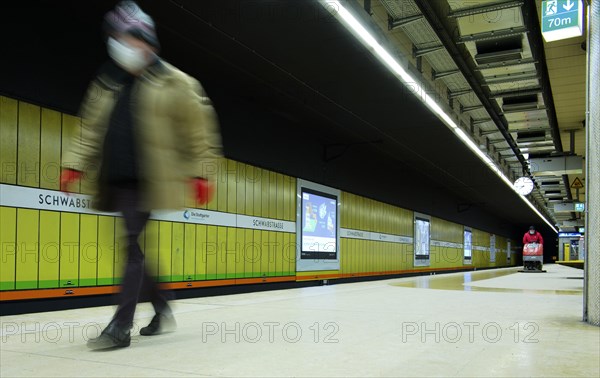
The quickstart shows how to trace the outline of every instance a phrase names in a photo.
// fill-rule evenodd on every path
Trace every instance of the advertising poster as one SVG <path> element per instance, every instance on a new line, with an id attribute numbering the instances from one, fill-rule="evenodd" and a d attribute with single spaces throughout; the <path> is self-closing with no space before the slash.
<path id="1" fill-rule="evenodd" d="M 340 224 L 341 192 L 337 189 L 305 180 L 299 179 L 297 183 L 296 260 L 296 268 L 298 272 L 321 271 L 335 271 L 340 269 Z"/>
<path id="2" fill-rule="evenodd" d="M 333 196 L 306 189 L 302 190 L 302 245 L 301 258 L 318 259 L 337 259 L 337 198 Z"/>

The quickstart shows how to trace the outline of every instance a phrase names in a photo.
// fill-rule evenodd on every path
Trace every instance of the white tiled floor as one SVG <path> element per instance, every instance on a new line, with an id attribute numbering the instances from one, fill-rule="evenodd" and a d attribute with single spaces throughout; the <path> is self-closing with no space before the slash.
<path id="1" fill-rule="evenodd" d="M 1 377 L 26 376 L 154 376 L 255 376 L 334 377 L 393 376 L 528 376 L 600 377 L 600 329 L 582 322 L 582 271 L 556 265 L 546 265 L 547 274 L 518 274 L 515 269 L 462 273 L 225 296 L 180 300 L 173 303 L 179 328 L 173 333 L 152 337 L 139 336 L 138 331 L 153 315 L 149 304 L 138 305 L 135 334 L 129 348 L 107 351 L 91 351 L 86 348 L 85 339 L 95 336 L 111 317 L 114 307 L 107 307 L 1 317 Z"/>

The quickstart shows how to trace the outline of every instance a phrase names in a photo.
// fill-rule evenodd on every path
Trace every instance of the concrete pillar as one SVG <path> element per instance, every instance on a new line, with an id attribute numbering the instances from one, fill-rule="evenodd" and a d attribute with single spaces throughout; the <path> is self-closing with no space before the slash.
<path id="1" fill-rule="evenodd" d="M 585 277 L 584 300 L 584 321 L 594 325 L 600 325 L 600 147 L 600 94 L 598 88 L 600 88 L 600 0 L 592 0 L 588 12 L 589 27 L 588 36 L 588 64 L 587 87 L 588 96 L 586 130 L 586 223 L 585 232 L 586 236 L 585 245 Z"/>

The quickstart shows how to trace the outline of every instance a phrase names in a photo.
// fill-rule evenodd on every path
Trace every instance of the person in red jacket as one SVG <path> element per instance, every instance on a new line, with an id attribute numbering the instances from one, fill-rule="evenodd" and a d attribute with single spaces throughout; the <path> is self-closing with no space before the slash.
<path id="1" fill-rule="evenodd" d="M 543 245 L 543 240 L 542 235 L 538 232 L 536 231 L 534 226 L 530 226 L 529 231 L 523 235 L 523 244 L 536 243 Z"/>

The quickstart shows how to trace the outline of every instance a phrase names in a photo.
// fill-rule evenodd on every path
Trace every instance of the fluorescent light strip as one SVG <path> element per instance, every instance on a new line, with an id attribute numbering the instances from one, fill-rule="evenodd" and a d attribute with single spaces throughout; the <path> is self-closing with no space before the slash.
<path id="1" fill-rule="evenodd" d="M 558 233 L 556 229 L 526 197 L 516 192 L 512 183 L 486 154 L 482 152 L 479 148 L 464 131 L 460 129 L 454 120 L 447 114 L 442 109 L 426 92 L 422 86 L 394 59 L 392 55 L 381 46 L 367 29 L 361 25 L 359 21 L 337 0 L 319 0 L 324 7 L 345 24 L 359 39 L 363 41 L 372 52 L 376 56 L 406 85 L 413 90 L 413 93 L 451 129 L 463 142 L 466 145 L 520 197 L 551 229 Z"/>

